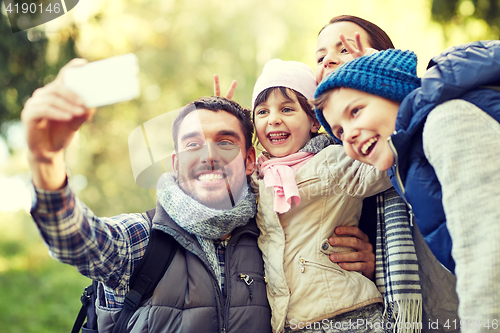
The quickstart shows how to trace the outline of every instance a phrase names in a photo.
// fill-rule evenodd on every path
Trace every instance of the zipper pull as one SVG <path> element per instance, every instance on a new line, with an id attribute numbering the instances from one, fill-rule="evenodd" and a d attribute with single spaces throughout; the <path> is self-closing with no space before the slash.
<path id="1" fill-rule="evenodd" d="M 249 296 L 251 301 L 253 299 L 252 288 L 252 286 L 251 286 L 254 281 L 250 276 L 242 273 L 239 274 L 240 279 L 244 281 L 248 287 L 249 291 Z"/>
<path id="2" fill-rule="evenodd" d="M 249 286 L 253 283 L 253 279 L 248 275 L 241 273 L 239 275 L 240 279 L 241 279 Z"/>
<path id="3" fill-rule="evenodd" d="M 410 217 L 410 225 L 412 228 L 414 224 L 413 223 L 414 219 L 414 215 L 412 211 L 412 210 L 409 211 Z"/>
<path id="4" fill-rule="evenodd" d="M 301 271 L 301 273 L 304 273 L 305 271 L 305 261 L 304 259 L 300 259 Z"/>

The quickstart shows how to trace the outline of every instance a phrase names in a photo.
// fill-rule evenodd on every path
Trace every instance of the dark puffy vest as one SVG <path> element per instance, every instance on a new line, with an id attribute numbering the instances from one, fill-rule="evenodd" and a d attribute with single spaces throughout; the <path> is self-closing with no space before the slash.
<path id="1" fill-rule="evenodd" d="M 129 323 L 128 332 L 132 333 L 213 332 L 272 332 L 270 324 L 271 312 L 268 304 L 263 274 L 264 270 L 262 256 L 257 244 L 259 232 L 254 219 L 245 226 L 234 230 L 228 243 L 226 251 L 225 276 L 225 284 L 226 296 L 221 292 L 218 283 L 202 249 L 194 236 L 186 232 L 171 220 L 161 206 L 157 205 L 156 213 L 153 222 L 153 227 L 168 233 L 181 245 L 168 269 L 156 288 L 152 297 L 144 302 L 134 314 Z M 111 332 L 118 313 L 118 310 L 98 307 L 99 333 Z"/>

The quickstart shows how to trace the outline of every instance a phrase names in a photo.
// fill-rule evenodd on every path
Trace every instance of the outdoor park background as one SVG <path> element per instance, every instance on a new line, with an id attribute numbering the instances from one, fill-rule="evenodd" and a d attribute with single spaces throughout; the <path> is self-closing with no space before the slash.
<path id="1" fill-rule="evenodd" d="M 79 297 L 89 280 L 79 275 L 74 268 L 51 259 L 29 215 L 30 197 L 28 186 L 30 181 L 23 130 L 19 122 L 19 114 L 25 101 L 35 89 L 53 80 L 59 68 L 73 57 L 84 57 L 91 61 L 134 51 L 140 60 L 142 93 L 140 99 L 99 109 L 93 121 L 82 128 L 67 153 L 67 159 L 72 175 L 72 181 L 81 199 L 99 215 L 108 216 L 126 212 L 142 212 L 154 206 L 156 192 L 135 186 L 130 163 L 127 140 L 131 131 L 144 122 L 168 111 L 177 109 L 195 98 L 213 93 L 212 74 L 220 74 L 223 94 L 233 78 L 239 81 L 234 99 L 245 106 L 250 106 L 253 85 L 265 62 L 273 58 L 303 61 L 314 69 L 316 37 L 320 29 L 334 16 L 342 14 L 358 15 L 377 24 L 388 33 L 397 48 L 414 50 L 419 58 L 418 75 L 423 74 L 430 58 L 449 46 L 482 39 L 499 39 L 498 2 L 486 0 L 355 0 L 351 1 L 259 0 L 115 0 L 99 1 L 83 0 L 67 14 L 44 25 L 16 34 L 11 33 L 3 1 L 0 1 L 0 319 L 0 331 L 12 333 L 69 332 L 80 306 Z"/>

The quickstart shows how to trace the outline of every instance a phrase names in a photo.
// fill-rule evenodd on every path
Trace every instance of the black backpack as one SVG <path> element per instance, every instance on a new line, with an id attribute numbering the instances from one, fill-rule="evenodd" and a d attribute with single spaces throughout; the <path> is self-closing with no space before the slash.
<path id="1" fill-rule="evenodd" d="M 128 323 L 133 314 L 139 306 L 141 301 L 147 299 L 152 296 L 154 290 L 168 268 L 176 252 L 178 244 L 170 235 L 158 230 L 152 229 L 151 231 L 150 240 L 143 258 L 131 277 L 130 284 L 130 291 L 125 295 L 124 305 L 112 333 L 120 333 L 125 332 Z M 81 331 L 83 333 L 98 333 L 97 321 L 97 317 L 95 309 L 96 299 L 98 298 L 97 287 L 99 282 L 93 280 L 91 285 L 84 289 L 81 299 L 82 305 L 72 330 L 71 333 L 77 333 Z M 151 222 L 155 213 L 155 208 L 146 212 Z M 84 325 L 85 318 L 87 320 Z"/>

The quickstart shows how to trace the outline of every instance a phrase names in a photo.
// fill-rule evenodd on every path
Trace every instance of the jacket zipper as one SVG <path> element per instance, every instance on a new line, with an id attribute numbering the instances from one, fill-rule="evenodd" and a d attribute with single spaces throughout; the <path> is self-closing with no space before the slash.
<path id="1" fill-rule="evenodd" d="M 345 275 L 345 274 L 341 269 L 337 269 L 337 268 L 325 265 L 307 260 L 303 258 L 300 258 L 301 273 L 305 273 L 305 270 L 307 266 L 314 267 L 331 271 L 341 275 Z"/>
<path id="2" fill-rule="evenodd" d="M 243 273 L 239 273 L 238 275 L 240 279 L 244 281 L 247 285 L 252 284 L 254 280 L 262 282 L 267 283 L 266 279 L 265 277 L 253 276 L 253 277 L 247 274 Z"/>
<path id="3" fill-rule="evenodd" d="M 300 186 L 311 183 L 319 182 L 322 180 L 318 177 L 310 177 L 312 178 L 308 178 L 297 183 L 297 186 L 302 185 Z"/>
<path id="4" fill-rule="evenodd" d="M 207 270 L 212 276 L 212 285 L 215 291 L 216 300 L 218 305 L 217 310 L 220 324 L 222 323 L 221 333 L 225 333 L 227 325 L 227 320 L 229 313 L 229 296 L 226 301 L 225 305 L 222 300 L 223 298 L 222 292 L 219 286 L 218 279 L 213 269 L 210 264 L 206 258 L 206 256 L 200 255 L 193 251 L 188 249 L 181 244 L 181 246 L 192 253 L 200 259 L 200 260 L 205 266 Z M 228 251 L 231 245 L 235 242 L 234 240 L 239 238 L 243 234 L 247 233 L 252 235 L 258 238 L 258 233 L 254 232 L 251 230 L 244 230 L 234 234 L 229 241 L 226 250 L 225 263 L 228 263 Z M 229 283 L 227 282 L 231 279 L 226 278 L 225 282 L 226 284 L 226 292 L 228 289 Z M 224 269 L 227 278 L 227 269 L 228 265 L 224 264 Z M 169 234 L 172 234 L 163 228 L 158 228 Z M 200 250 L 202 245 L 198 244 Z"/>
<path id="5" fill-rule="evenodd" d="M 222 292 L 219 286 L 218 279 L 216 275 L 214 270 L 206 258 L 206 256 L 201 256 L 194 252 L 185 248 L 192 253 L 197 256 L 204 265 L 207 270 L 212 276 L 211 282 L 214 289 L 216 298 L 217 306 L 217 311 L 219 319 L 219 322 L 223 324 L 221 331 L 223 333 L 225 333 L 224 319 L 222 313 L 224 308 L 224 304 L 222 300 L 223 298 Z M 197 245 L 201 248 L 200 244 Z"/>
<path id="6" fill-rule="evenodd" d="M 226 293 L 224 308 L 223 322 L 222 333 L 226 333 L 226 327 L 228 326 L 228 322 L 230 303 L 231 299 L 230 284 L 230 277 L 228 273 L 229 260 L 231 253 L 230 254 L 232 247 L 231 240 L 233 240 L 232 236 L 226 247 L 224 260 L 225 260 L 224 268 L 225 280 L 225 295 Z"/>
<path id="7" fill-rule="evenodd" d="M 238 275 L 241 280 L 246 284 L 249 290 L 249 297 L 251 301 L 253 298 L 253 284 L 254 280 L 265 282 L 265 280 L 264 278 L 256 277 L 258 276 L 253 277 L 247 274 L 243 273 L 239 273 Z"/>
<path id="8" fill-rule="evenodd" d="M 225 285 L 226 295 L 224 307 L 224 314 L 222 320 L 222 326 L 221 333 L 225 333 L 228 325 L 228 321 L 230 306 L 231 295 L 230 288 L 230 277 L 228 273 L 229 260 L 231 256 L 231 251 L 234 246 L 235 241 L 239 239 L 243 233 L 247 233 L 255 236 L 259 235 L 249 230 L 245 230 L 237 233 L 231 236 L 231 238 L 228 243 L 226 248 L 224 269 L 225 273 Z"/>
<path id="9" fill-rule="evenodd" d="M 399 164 L 398 154 L 396 149 L 392 141 L 392 136 L 388 136 L 388 142 L 391 149 L 393 153 L 395 160 L 395 172 L 396 180 L 400 190 L 402 197 L 406 204 L 409 208 L 410 220 L 410 226 L 414 227 L 413 226 L 413 224 L 414 216 L 412 207 L 407 200 L 405 194 L 405 189 L 400 175 Z"/>

